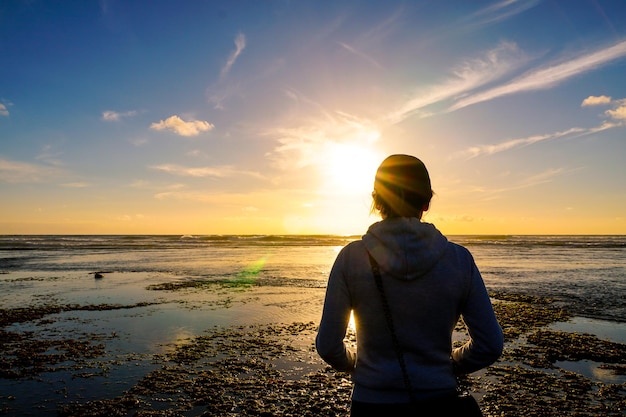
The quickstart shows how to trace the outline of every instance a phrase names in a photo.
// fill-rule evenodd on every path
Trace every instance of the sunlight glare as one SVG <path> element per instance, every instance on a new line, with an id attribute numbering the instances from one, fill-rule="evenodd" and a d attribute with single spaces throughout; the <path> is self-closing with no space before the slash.
<path id="1" fill-rule="evenodd" d="M 348 331 L 351 332 L 356 332 L 356 326 L 354 317 L 354 313 L 355 312 L 351 311 L 350 317 L 348 325 Z"/>
<path id="2" fill-rule="evenodd" d="M 376 154 L 367 148 L 356 144 L 347 143 L 331 144 L 328 153 L 328 158 L 326 162 L 326 175 L 328 175 L 331 187 L 343 192 L 355 192 L 357 193 L 366 192 L 372 189 L 375 172 L 379 162 Z"/>

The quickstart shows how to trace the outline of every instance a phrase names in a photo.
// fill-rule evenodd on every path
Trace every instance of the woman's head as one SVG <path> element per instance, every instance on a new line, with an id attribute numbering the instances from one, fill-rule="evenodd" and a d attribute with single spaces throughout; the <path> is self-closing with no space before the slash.
<path id="1" fill-rule="evenodd" d="M 373 196 L 373 208 L 379 211 L 383 218 L 394 217 L 421 217 L 422 212 L 428 209 L 433 193 L 428 172 L 422 161 L 410 155 L 395 154 L 388 157 L 382 162 L 376 173 Z"/>

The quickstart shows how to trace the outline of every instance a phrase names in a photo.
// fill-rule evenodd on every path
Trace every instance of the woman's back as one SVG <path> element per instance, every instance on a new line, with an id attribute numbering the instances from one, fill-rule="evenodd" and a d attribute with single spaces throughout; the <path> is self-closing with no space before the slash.
<path id="1" fill-rule="evenodd" d="M 353 379 L 355 383 L 354 399 L 385 402 L 407 401 L 407 393 L 380 298 L 368 260 L 368 252 L 376 260 L 382 273 L 384 290 L 389 304 L 396 332 L 417 397 L 430 397 L 456 389 L 456 381 L 452 368 L 451 353 L 451 334 L 470 296 L 483 299 L 470 315 L 479 315 L 487 334 L 479 336 L 483 350 L 494 351 L 480 360 L 488 365 L 499 356 L 497 342 L 500 329 L 497 322 L 488 323 L 493 314 L 489 300 L 472 258 L 467 250 L 450 242 L 430 224 L 422 223 L 417 219 L 393 218 L 372 225 L 363 239 L 347 246 L 338 257 L 334 270 L 346 271 L 338 276 L 336 293 L 348 293 L 355 318 L 357 336 L 358 366 L 354 369 Z M 325 329 L 321 327 L 318 348 L 323 351 Z"/>

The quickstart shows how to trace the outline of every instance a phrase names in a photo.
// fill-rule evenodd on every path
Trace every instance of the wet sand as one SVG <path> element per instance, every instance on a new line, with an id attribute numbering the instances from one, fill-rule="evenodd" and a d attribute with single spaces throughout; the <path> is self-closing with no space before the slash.
<path id="1" fill-rule="evenodd" d="M 4 288 L 12 288 L 12 294 L 0 294 L 0 415 L 121 416 L 347 416 L 351 386 L 349 375 L 333 371 L 318 358 L 313 344 L 325 289 L 318 281 L 292 280 L 265 282 L 251 277 L 229 281 L 176 279 L 166 276 L 108 273 L 100 280 L 77 275 L 41 276 L 25 273 L 19 276 L 3 276 Z M 626 355 L 625 324 L 575 317 L 561 302 L 525 295 L 500 292 L 492 294 L 494 307 L 505 332 L 506 342 L 504 355 L 495 365 L 464 380 L 488 416 L 624 416 L 626 405 Z M 465 330 L 460 323 L 454 334 L 455 344 L 465 340 Z"/>

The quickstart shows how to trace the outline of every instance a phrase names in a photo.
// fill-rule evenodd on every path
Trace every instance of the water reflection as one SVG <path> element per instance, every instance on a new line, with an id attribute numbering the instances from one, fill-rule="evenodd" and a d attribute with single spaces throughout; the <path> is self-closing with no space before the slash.
<path id="1" fill-rule="evenodd" d="M 557 361 L 554 365 L 564 370 L 577 373 L 594 380 L 606 384 L 619 384 L 626 383 L 626 375 L 618 375 L 613 370 L 600 368 L 602 364 L 597 362 L 586 360 L 582 360 L 578 361 Z"/>

